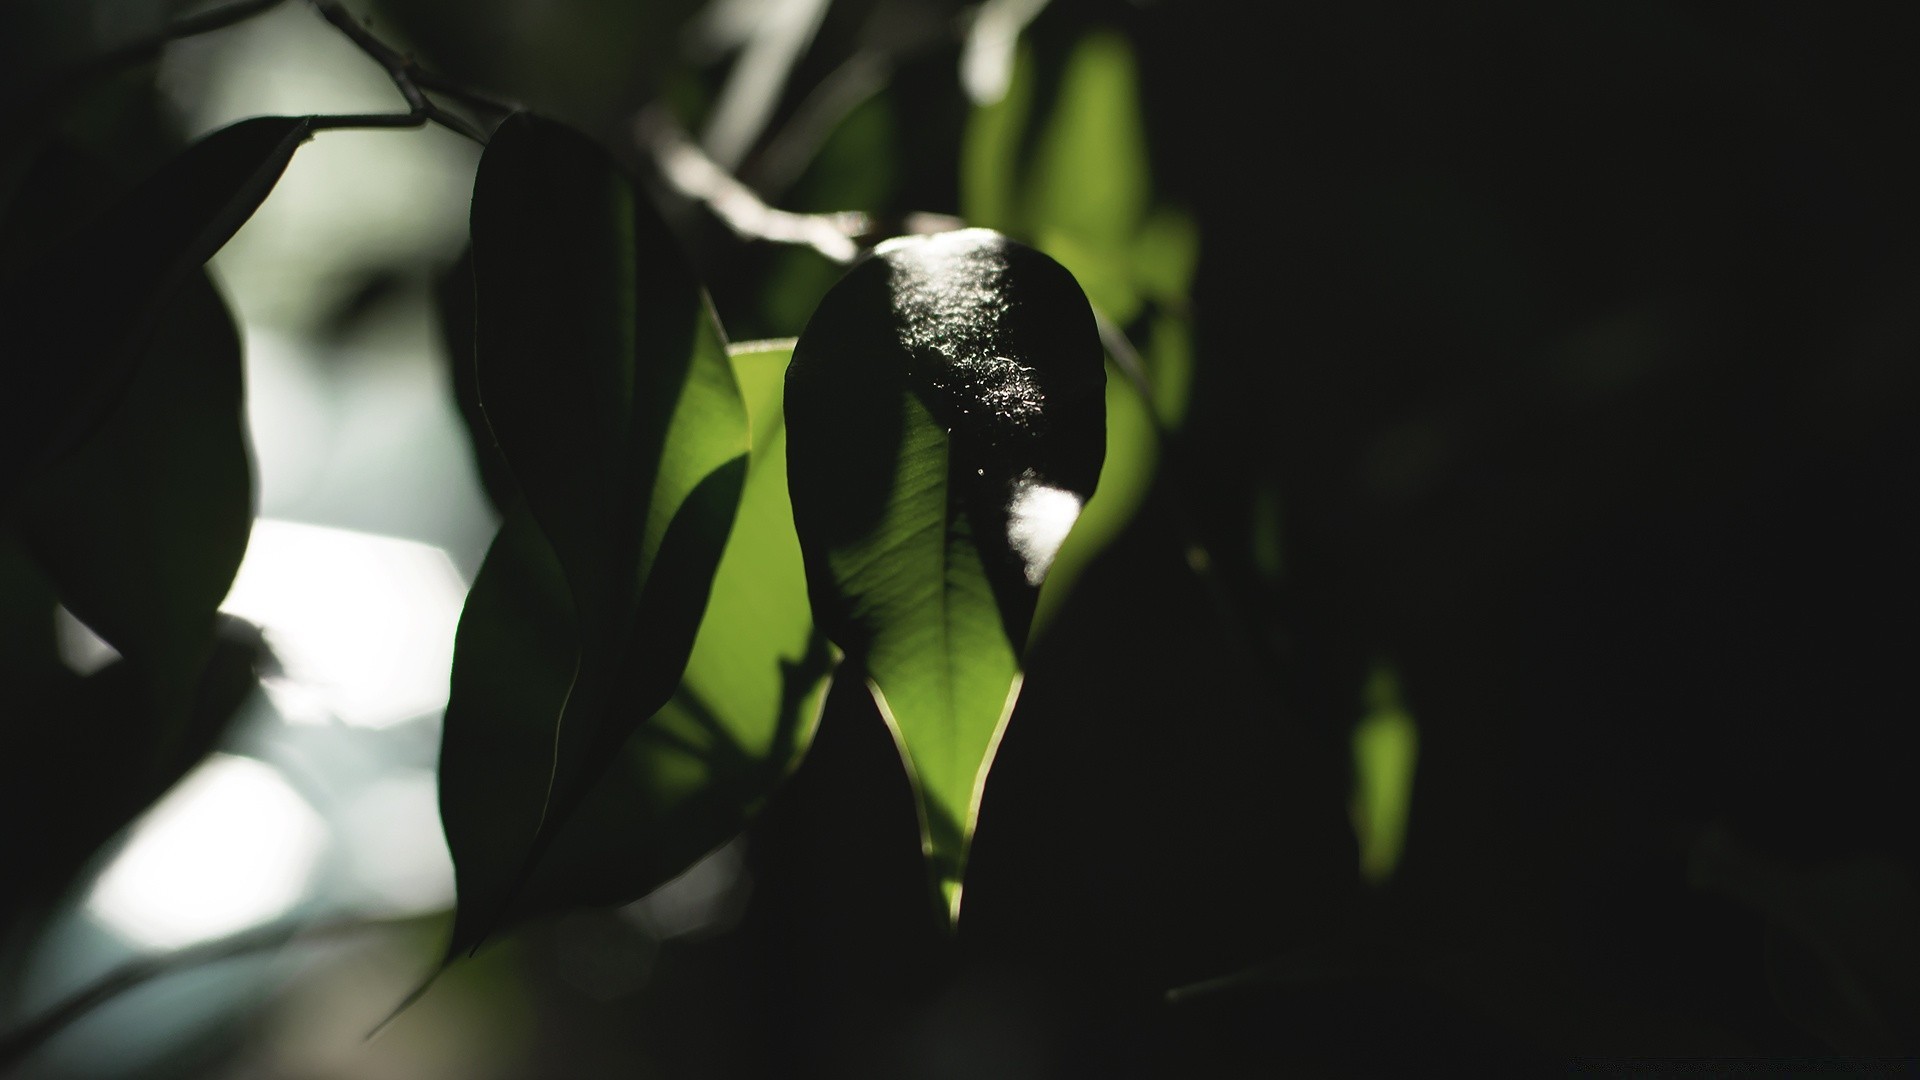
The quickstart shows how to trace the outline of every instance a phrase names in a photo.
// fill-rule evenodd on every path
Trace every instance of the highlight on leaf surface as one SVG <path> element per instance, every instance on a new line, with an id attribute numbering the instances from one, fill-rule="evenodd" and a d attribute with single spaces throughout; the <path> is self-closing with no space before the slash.
<path id="1" fill-rule="evenodd" d="M 949 916 L 957 919 L 965 860 L 990 762 L 1019 693 L 1024 652 L 1040 586 L 1098 479 L 1106 441 L 1102 351 L 1088 301 L 1071 275 L 1051 258 L 986 229 L 889 240 L 851 270 L 823 301 L 796 347 L 786 384 L 789 483 L 814 616 L 867 679 L 917 787 L 924 846 Z"/>
<path id="2" fill-rule="evenodd" d="M 728 838 L 738 813 L 724 812 L 722 790 L 755 767 L 774 737 L 758 733 L 780 718 L 721 718 L 708 708 L 693 729 L 660 719 L 688 667 L 750 469 L 747 412 L 712 309 L 656 208 L 592 141 L 559 123 L 521 114 L 499 127 L 480 162 L 472 212 L 474 319 L 472 367 L 480 416 L 514 486 L 513 505 L 471 593 L 459 630 L 440 770 L 443 820 L 456 868 L 459 904 L 450 956 L 471 949 L 501 924 L 556 907 L 634 898 Z M 681 842 L 701 846 L 675 866 Z M 655 745 L 670 728 L 685 738 Z"/>

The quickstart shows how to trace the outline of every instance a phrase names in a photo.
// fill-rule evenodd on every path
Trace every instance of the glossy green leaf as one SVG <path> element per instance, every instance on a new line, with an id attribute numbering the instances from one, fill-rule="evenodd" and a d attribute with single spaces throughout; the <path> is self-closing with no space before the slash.
<path id="1" fill-rule="evenodd" d="M 690 655 L 739 500 L 748 464 L 748 421 L 717 321 L 657 211 L 589 139 L 556 123 L 521 114 L 498 129 L 481 160 L 472 209 L 476 373 L 480 407 L 527 513 L 509 516 L 463 614 L 441 768 L 443 815 L 460 880 L 462 909 L 454 947 L 469 947 L 509 914 L 541 855 L 616 761 L 629 736 L 672 697 Z"/>
<path id="2" fill-rule="evenodd" d="M 1072 276 L 1049 257 L 988 230 L 972 229 L 884 243 L 829 293 L 800 339 L 786 381 L 790 487 L 815 619 L 865 675 L 917 784 L 927 854 L 950 915 L 957 916 L 966 853 L 988 766 L 1020 689 L 1023 655 L 1040 585 L 1099 476 L 1104 446 L 1104 371 L 1092 312 Z"/>
<path id="3" fill-rule="evenodd" d="M 296 149 L 312 132 L 308 118 L 257 118 L 222 129 L 197 142 L 91 222 L 66 237 L 55 250 L 0 283 L 0 323 L 16 351 L 0 369 L 0 506 L 8 504 L 24 478 L 75 446 L 114 409 L 132 377 L 135 358 L 179 286 L 247 220 L 276 183 Z"/>

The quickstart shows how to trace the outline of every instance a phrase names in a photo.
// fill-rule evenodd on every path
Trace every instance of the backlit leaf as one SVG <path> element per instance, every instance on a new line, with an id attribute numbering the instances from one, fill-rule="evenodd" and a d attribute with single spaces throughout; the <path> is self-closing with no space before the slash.
<path id="1" fill-rule="evenodd" d="M 454 949 L 469 948 L 512 911 L 540 856 L 614 764 L 629 736 L 673 696 L 691 652 L 747 473 L 749 444 L 745 409 L 712 311 L 658 212 L 597 146 L 561 124 L 520 114 L 500 126 L 481 159 L 472 214 L 478 402 L 527 512 L 509 516 L 463 614 L 441 768 L 443 814 L 462 889 Z"/>
<path id="2" fill-rule="evenodd" d="M 788 373 L 789 479 L 814 616 L 868 679 L 917 785 L 926 850 L 949 913 L 957 917 L 964 864 L 988 765 L 1020 690 L 1023 655 L 1040 585 L 1098 478 L 1104 449 L 1104 371 L 1092 312 L 1073 277 L 1048 257 L 988 230 L 972 229 L 884 243 L 829 293 L 802 336 Z"/>

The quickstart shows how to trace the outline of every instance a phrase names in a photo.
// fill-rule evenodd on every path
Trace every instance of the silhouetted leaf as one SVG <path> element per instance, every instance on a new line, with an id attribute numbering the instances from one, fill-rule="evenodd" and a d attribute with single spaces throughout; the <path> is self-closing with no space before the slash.
<path id="1" fill-rule="evenodd" d="M 200 140 L 40 260 L 0 282 L 0 328 L 14 353 L 0 369 L 0 508 L 9 503 L 26 475 L 72 449 L 109 413 L 126 390 L 136 356 L 178 286 L 225 243 L 267 195 L 312 127 L 307 118 L 259 118 L 232 125 Z"/>
<path id="2" fill-rule="evenodd" d="M 79 448 L 34 478 L 21 497 L 20 526 L 66 606 L 157 684 L 190 686 L 211 642 L 216 610 L 228 591 L 247 544 L 253 514 L 251 473 L 244 422 L 240 340 L 224 305 L 205 273 L 196 271 L 179 293 L 132 371 L 127 390 L 114 410 Z"/>
<path id="3" fill-rule="evenodd" d="M 442 767 L 442 804 L 462 888 L 455 949 L 476 944 L 507 912 L 542 851 L 609 768 L 632 732 L 671 698 L 686 665 L 739 499 L 749 449 L 746 416 L 716 320 L 658 212 L 589 140 L 557 123 L 519 115 L 498 129 L 480 163 L 473 205 L 477 381 L 482 410 L 526 507 L 525 520 L 509 519 L 463 617 Z M 514 703 L 460 685 L 513 678 L 519 616 L 543 629 Z M 566 693 L 550 702 L 549 679 L 565 668 Z M 530 728 L 542 735 L 531 753 L 516 738 Z M 555 580 L 565 583 L 564 607 L 548 595 Z M 563 647 L 573 652 L 571 665 L 554 659 Z M 561 611 L 573 632 L 555 630 Z"/>
<path id="4" fill-rule="evenodd" d="M 246 546 L 252 518 L 250 469 L 243 425 L 239 340 L 223 304 L 203 272 L 196 271 L 141 352 L 128 393 L 79 449 L 38 475 L 20 496 L 17 530 L 43 584 L 22 592 L 49 645 L 53 594 L 125 657 L 86 678 L 41 664 L 36 673 L 8 664 L 3 785 L 22 812 L 44 823 L 2 857 L 23 895 L 50 898 L 99 846 L 209 752 L 253 681 L 259 635 L 244 624 L 216 615 Z"/>
<path id="5" fill-rule="evenodd" d="M 1073 277 L 1050 258 L 988 230 L 972 229 L 884 243 L 829 293 L 800 340 L 786 381 L 790 485 L 815 618 L 867 675 L 919 790 L 927 851 L 949 913 L 957 916 L 966 849 L 992 753 L 1020 690 L 1022 657 L 1041 581 L 1099 477 L 1104 446 L 1103 368 L 1093 316 Z"/>

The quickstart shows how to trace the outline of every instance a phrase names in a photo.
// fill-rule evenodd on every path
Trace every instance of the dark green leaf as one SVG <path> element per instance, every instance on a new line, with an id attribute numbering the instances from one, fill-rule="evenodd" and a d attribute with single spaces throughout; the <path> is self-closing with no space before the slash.
<path id="1" fill-rule="evenodd" d="M 829 293 L 799 342 L 786 384 L 790 485 L 815 618 L 867 675 L 918 786 L 928 853 L 949 912 L 957 915 L 965 853 L 994 748 L 1019 692 L 1023 654 L 1040 584 L 1099 476 L 1104 448 L 1104 377 L 1100 346 L 1088 302 L 1069 273 L 1051 259 L 989 230 L 974 229 L 884 243 Z"/>
<path id="2" fill-rule="evenodd" d="M 73 448 L 114 409 L 132 377 L 135 359 L 176 289 L 242 225 L 264 199 L 312 128 L 306 118 L 257 118 L 222 129 L 199 141 L 91 222 L 66 238 L 52 253 L 0 283 L 0 325 L 12 350 L 0 372 L 0 508 L 10 502 L 23 478 Z"/>
<path id="3" fill-rule="evenodd" d="M 136 364 L 126 392 L 114 410 L 79 448 L 35 478 L 21 496 L 20 527 L 67 607 L 138 667 L 164 682 L 192 679 L 211 640 L 217 608 L 227 593 L 247 544 L 253 514 L 251 474 L 244 421 L 240 339 L 224 305 L 205 274 L 196 271 L 180 292 Z"/>
<path id="4" fill-rule="evenodd" d="M 436 283 L 435 298 L 443 342 L 447 350 L 452 393 L 468 435 L 477 473 L 493 509 L 504 518 L 517 508 L 519 496 L 511 474 L 480 405 L 474 337 L 474 282 L 471 250 L 467 250 Z"/>
<path id="5" fill-rule="evenodd" d="M 686 666 L 739 500 L 749 448 L 744 406 L 712 311 L 656 210 L 588 139 L 558 124 L 521 114 L 498 129 L 480 163 L 473 208 L 477 384 L 481 409 L 527 510 L 504 527 L 462 620 L 442 771 L 442 808 L 461 879 L 461 926 L 454 946 L 475 942 L 507 915 L 540 855 L 608 770 L 635 729 L 671 698 Z M 508 691 L 461 691 L 461 681 L 514 680 L 525 647 L 523 684 Z"/>

